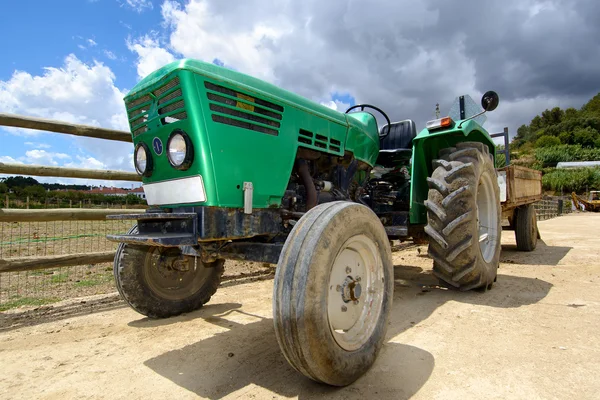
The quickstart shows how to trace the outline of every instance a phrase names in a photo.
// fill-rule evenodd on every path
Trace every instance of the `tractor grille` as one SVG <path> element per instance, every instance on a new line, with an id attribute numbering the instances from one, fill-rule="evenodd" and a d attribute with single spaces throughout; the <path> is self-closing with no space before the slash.
<path id="1" fill-rule="evenodd" d="M 179 78 L 176 77 L 151 93 L 156 99 L 158 115 L 162 125 L 167 125 L 167 124 L 187 119 L 187 114 L 185 108 L 185 104 Z M 126 103 L 128 116 L 133 135 L 135 136 L 148 131 L 148 113 L 153 102 L 151 94 L 147 94 L 139 98 Z"/>
<path id="2" fill-rule="evenodd" d="M 307 147 L 311 147 L 317 150 L 328 150 L 333 151 L 338 153 L 341 152 L 341 143 L 340 141 L 326 136 L 321 134 L 315 134 L 312 132 L 302 129 L 299 130 L 298 142 L 301 143 Z"/>
<path id="3" fill-rule="evenodd" d="M 214 122 L 235 126 L 240 128 L 277 136 L 281 125 L 282 115 L 284 108 L 277 104 L 237 91 L 209 82 L 205 82 L 205 86 L 210 109 L 213 112 L 211 116 Z"/>

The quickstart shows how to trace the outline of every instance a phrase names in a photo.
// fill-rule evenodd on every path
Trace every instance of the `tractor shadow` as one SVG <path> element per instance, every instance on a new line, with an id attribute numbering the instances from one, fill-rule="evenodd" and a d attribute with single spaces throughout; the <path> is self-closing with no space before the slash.
<path id="1" fill-rule="evenodd" d="M 160 355 L 144 362 L 145 366 L 178 385 L 204 398 L 219 399 L 234 393 L 236 397 L 246 398 L 257 386 L 279 396 L 307 399 L 324 397 L 345 399 L 352 398 L 374 398 L 387 397 L 397 399 L 410 398 L 425 384 L 434 369 L 434 358 L 430 353 L 416 347 L 395 343 L 385 343 L 375 364 L 364 376 L 348 387 L 338 388 L 316 383 L 304 377 L 290 366 L 280 351 L 274 332 L 272 319 L 251 314 L 239 309 L 237 303 L 222 306 L 204 307 L 196 317 L 192 313 L 183 318 L 201 318 L 226 330 L 204 340 Z M 141 320 L 136 325 L 146 325 L 147 321 Z M 230 310 L 224 311 L 227 306 L 234 306 Z M 244 323 L 234 322 L 242 318 Z"/>
<path id="2" fill-rule="evenodd" d="M 500 259 L 500 263 L 505 263 L 525 265 L 544 265 L 555 266 L 559 264 L 562 259 L 566 256 L 573 247 L 559 246 L 548 246 L 543 240 L 539 239 L 535 250 L 531 252 L 518 251 L 516 245 L 508 244 L 503 244 Z"/>
<path id="3" fill-rule="evenodd" d="M 170 351 L 145 361 L 144 365 L 178 385 L 202 397 L 217 399 L 234 393 L 236 397 L 249 397 L 257 387 L 265 389 L 274 395 L 306 399 L 326 397 L 343 399 L 366 398 L 406 399 L 418 392 L 432 374 L 435 364 L 434 355 L 418 347 L 396 343 L 392 339 L 430 317 L 440 306 L 450 301 L 504 308 L 515 308 L 536 303 L 545 297 L 553 285 L 542 280 L 505 275 L 499 275 L 493 290 L 485 292 L 461 292 L 439 288 L 437 279 L 429 271 L 415 266 L 395 265 L 395 294 L 386 343 L 374 365 L 364 376 L 348 387 L 335 388 L 313 382 L 294 370 L 280 352 L 273 329 L 273 319 L 247 313 L 236 303 L 208 306 L 196 312 L 180 317 L 179 322 L 194 318 L 198 318 L 224 329 L 213 336 L 176 350 Z M 139 320 L 131 326 L 157 326 L 168 322 Z"/>

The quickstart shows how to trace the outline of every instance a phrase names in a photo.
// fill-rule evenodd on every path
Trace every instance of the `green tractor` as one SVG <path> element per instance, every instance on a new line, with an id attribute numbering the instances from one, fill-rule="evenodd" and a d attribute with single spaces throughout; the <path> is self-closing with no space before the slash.
<path id="1" fill-rule="evenodd" d="M 413 120 L 394 122 L 379 108 L 362 103 L 341 113 L 239 72 L 195 60 L 182 60 L 166 65 L 139 82 L 125 99 L 133 139 L 135 168 L 142 178 L 149 209 L 144 213 L 108 217 L 137 222 L 127 234 L 107 236 L 120 244 L 113 265 L 118 291 L 134 310 L 151 318 L 164 318 L 195 310 L 207 303 L 218 288 L 226 259 L 277 264 L 273 295 L 273 316 L 276 336 L 284 356 L 295 369 L 315 381 L 338 386 L 350 384 L 371 367 L 383 343 L 392 303 L 394 282 L 390 240 L 429 240 L 429 253 L 434 262 L 433 273 L 446 285 L 462 290 L 491 287 L 496 278 L 500 252 L 501 212 L 497 174 L 494 168 L 495 146 L 487 131 L 471 117 L 456 121 L 448 117 L 429 122 L 418 135 Z M 482 99 L 483 112 L 495 109 L 499 96 L 489 91 Z M 376 118 L 367 109 L 376 111 L 388 122 L 379 129 Z"/>

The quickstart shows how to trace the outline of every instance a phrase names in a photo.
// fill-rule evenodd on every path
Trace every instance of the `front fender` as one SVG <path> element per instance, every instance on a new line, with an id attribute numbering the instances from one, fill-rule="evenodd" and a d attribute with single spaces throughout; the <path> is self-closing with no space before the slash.
<path id="1" fill-rule="evenodd" d="M 411 176 L 411 193 L 410 224 L 426 224 L 427 220 L 426 209 L 423 202 L 427 199 L 428 191 L 427 178 L 433 173 L 432 160 L 436 159 L 440 150 L 445 148 L 452 147 L 461 142 L 480 142 L 487 145 L 491 154 L 496 158 L 495 145 L 492 139 L 488 133 L 483 127 L 473 120 L 464 121 L 459 129 L 460 121 L 456 122 L 453 128 L 431 132 L 426 129 L 422 130 L 413 141 L 413 146 Z"/>

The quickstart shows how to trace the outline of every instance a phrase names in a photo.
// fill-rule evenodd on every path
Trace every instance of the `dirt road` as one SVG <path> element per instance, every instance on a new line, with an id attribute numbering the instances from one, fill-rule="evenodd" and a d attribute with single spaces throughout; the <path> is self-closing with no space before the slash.
<path id="1" fill-rule="evenodd" d="M 46 310 L 46 317 L 34 320 L 0 316 L 0 399 L 126 398 L 131 399 L 245 398 L 268 399 L 285 397 L 351 399 L 456 399 L 481 398 L 516 399 L 557 398 L 596 399 L 600 397 L 600 345 L 600 237 L 597 233 L 600 214 L 577 214 L 539 222 L 543 241 L 533 253 L 516 253 L 512 232 L 505 232 L 498 281 L 492 290 L 485 293 L 461 293 L 432 288 L 436 281 L 430 273 L 431 260 L 425 257 L 426 246 L 414 247 L 394 254 L 396 282 L 394 303 L 387 342 L 373 368 L 356 383 L 346 388 L 335 389 L 313 383 L 291 369 L 280 353 L 274 336 L 271 306 L 272 280 L 227 285 L 220 289 L 209 305 L 199 311 L 172 319 L 155 321 L 144 318 L 113 298 L 103 298 Z M 88 311 L 92 306 L 97 312 L 72 316 Z"/>

